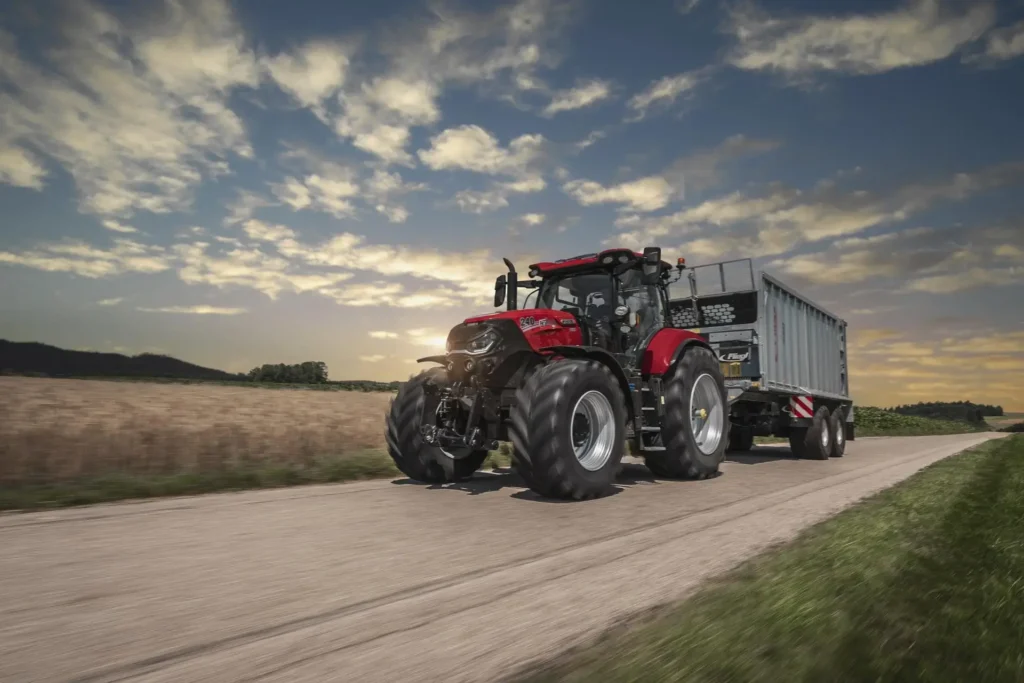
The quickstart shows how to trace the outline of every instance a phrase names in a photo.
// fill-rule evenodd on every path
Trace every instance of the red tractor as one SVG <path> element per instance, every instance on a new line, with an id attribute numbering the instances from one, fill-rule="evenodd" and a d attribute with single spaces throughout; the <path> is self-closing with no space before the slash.
<path id="1" fill-rule="evenodd" d="M 508 310 L 469 318 L 449 331 L 445 354 L 418 359 L 439 364 L 404 383 L 393 401 L 386 419 L 387 449 L 401 471 L 412 479 L 436 484 L 470 478 L 500 441 L 512 442 L 514 466 L 531 489 L 545 497 L 580 499 L 598 497 L 612 489 L 628 439 L 653 473 L 658 477 L 703 479 L 716 473 L 725 455 L 730 425 L 726 386 L 717 356 L 703 335 L 671 326 L 668 314 L 668 285 L 682 277 L 683 259 L 675 268 L 661 259 L 661 248 L 649 247 L 641 254 L 623 248 L 530 265 L 530 280 L 519 282 L 513 265 L 505 258 L 509 273 L 496 278 L 494 307 L 507 303 Z M 517 309 L 517 289 L 532 289 L 526 300 L 536 295 L 531 307 Z"/>

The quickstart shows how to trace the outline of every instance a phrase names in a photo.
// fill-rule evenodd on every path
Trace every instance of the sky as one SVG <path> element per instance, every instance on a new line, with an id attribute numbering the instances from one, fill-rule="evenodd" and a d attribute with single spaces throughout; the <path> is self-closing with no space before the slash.
<path id="1" fill-rule="evenodd" d="M 849 322 L 851 392 L 858 403 L 886 406 L 924 400 L 970 400 L 1024 409 L 1024 0 L 648 0 L 522 0 L 501 3 L 386 0 L 370 3 L 248 3 L 225 0 L 6 0 L 0 29 L 0 338 L 123 353 L 158 352 L 238 373 L 264 363 L 324 360 L 333 379 L 405 379 L 417 370 L 414 359 L 438 350 L 449 328 L 471 314 L 493 311 L 493 283 L 508 256 L 522 273 L 529 263 L 615 247 L 660 246 L 667 261 L 682 255 L 691 266 L 744 257 Z"/>

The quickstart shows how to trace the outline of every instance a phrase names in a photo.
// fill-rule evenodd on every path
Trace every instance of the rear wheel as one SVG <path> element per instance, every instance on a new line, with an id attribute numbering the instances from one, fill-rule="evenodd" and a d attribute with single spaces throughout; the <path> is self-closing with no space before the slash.
<path id="1" fill-rule="evenodd" d="M 789 435 L 790 444 L 793 455 L 801 459 L 826 460 L 831 456 L 833 445 L 831 422 L 828 408 L 823 405 L 816 410 L 810 427 L 792 428 Z"/>
<path id="2" fill-rule="evenodd" d="M 481 467 L 488 454 L 486 450 L 471 449 L 467 448 L 447 450 L 425 443 L 420 432 L 421 425 L 432 418 L 439 402 L 437 398 L 428 394 L 424 387 L 429 384 L 442 384 L 446 382 L 445 369 L 437 367 L 426 370 L 404 384 L 392 401 L 386 419 L 386 436 L 387 449 L 399 470 L 411 479 L 428 483 L 440 483 L 467 479 Z"/>
<path id="3" fill-rule="evenodd" d="M 704 479 L 717 473 L 725 454 L 730 423 L 726 400 L 727 392 L 719 364 L 712 351 L 702 347 L 695 347 L 685 352 L 679 362 L 670 370 L 665 386 L 665 414 L 662 424 L 660 444 L 667 450 L 645 453 L 646 465 L 657 477 Z"/>
<path id="4" fill-rule="evenodd" d="M 830 425 L 832 436 L 832 444 L 831 457 L 842 457 L 845 453 L 846 440 L 845 435 L 845 413 L 842 407 L 837 407 L 832 413 L 830 419 Z"/>
<path id="5" fill-rule="evenodd" d="M 625 400 L 618 382 L 605 365 L 597 361 L 568 359 L 544 365 L 534 372 L 517 392 L 510 430 L 518 470 L 530 488 L 542 496 L 580 500 L 600 496 L 611 490 L 624 452 Z"/>

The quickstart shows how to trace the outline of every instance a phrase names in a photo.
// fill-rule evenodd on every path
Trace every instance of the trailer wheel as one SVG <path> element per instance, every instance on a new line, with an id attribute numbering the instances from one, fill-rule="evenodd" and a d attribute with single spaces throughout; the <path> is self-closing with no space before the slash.
<path id="1" fill-rule="evenodd" d="M 845 453 L 846 440 L 845 435 L 845 412 L 841 406 L 835 409 L 831 414 L 830 419 L 830 425 L 832 441 L 831 457 L 842 457 Z"/>
<path id="2" fill-rule="evenodd" d="M 719 364 L 713 353 L 704 347 L 696 347 L 686 351 L 681 359 L 668 373 L 664 395 L 666 409 L 660 435 L 660 442 L 667 450 L 645 453 L 647 467 L 658 477 L 704 479 L 717 473 L 724 457 L 730 425 L 727 403 L 727 392 Z"/>
<path id="3" fill-rule="evenodd" d="M 442 383 L 446 381 L 444 368 L 436 367 L 424 371 L 404 384 L 391 402 L 385 421 L 387 450 L 400 471 L 411 479 L 427 483 L 440 483 L 467 479 L 481 467 L 488 454 L 487 450 L 462 449 L 452 452 L 424 443 L 419 427 L 424 423 L 424 416 L 429 416 L 436 410 L 437 400 L 427 396 L 424 388 L 427 383 Z M 452 473 L 450 478 L 441 462 L 442 457 L 450 461 Z"/>
<path id="4" fill-rule="evenodd" d="M 810 427 L 791 428 L 789 438 L 792 453 L 796 458 L 818 460 L 828 460 L 831 455 L 834 441 L 830 424 L 830 415 L 827 407 L 823 405 L 816 410 Z"/>
<path id="5" fill-rule="evenodd" d="M 734 426 L 730 429 L 727 450 L 729 452 L 748 452 L 753 448 L 754 436 L 753 429 L 749 427 Z"/>
<path id="6" fill-rule="evenodd" d="M 581 500 L 597 497 L 609 492 L 614 484 L 624 452 L 626 414 L 624 397 L 616 379 L 602 362 L 578 359 L 563 359 L 539 367 L 517 391 L 509 433 L 517 463 L 517 470 L 532 490 L 545 497 Z"/>

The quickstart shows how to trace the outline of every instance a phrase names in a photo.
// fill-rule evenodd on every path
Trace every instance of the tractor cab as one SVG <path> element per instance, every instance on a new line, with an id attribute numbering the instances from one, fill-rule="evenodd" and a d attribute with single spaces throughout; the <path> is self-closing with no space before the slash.
<path id="1" fill-rule="evenodd" d="M 517 310 L 515 288 L 531 288 L 520 310 L 537 309 L 570 314 L 579 325 L 584 345 L 602 348 L 619 358 L 623 365 L 636 365 L 639 361 L 638 353 L 658 330 L 668 325 L 667 312 L 668 308 L 667 289 L 671 266 L 661 260 L 660 249 L 653 246 L 640 253 L 624 249 L 613 249 L 556 261 L 531 264 L 529 274 L 532 279 L 519 282 L 511 264 L 506 260 L 510 273 L 498 277 L 495 287 L 495 306 L 501 306 L 508 292 L 508 310 Z"/>

